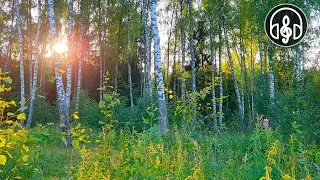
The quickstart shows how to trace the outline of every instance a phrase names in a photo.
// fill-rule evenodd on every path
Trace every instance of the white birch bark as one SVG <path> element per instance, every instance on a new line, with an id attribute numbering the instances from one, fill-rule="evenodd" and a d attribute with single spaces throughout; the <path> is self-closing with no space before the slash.
<path id="1" fill-rule="evenodd" d="M 67 65 L 67 83 L 66 87 L 65 106 L 65 122 L 67 131 L 70 130 L 70 119 L 69 121 L 70 113 L 70 101 L 71 97 L 72 81 L 72 66 L 71 62 L 68 62 Z M 68 48 L 69 46 L 68 55 L 69 60 L 71 57 L 72 37 L 73 17 L 73 0 L 69 0 L 69 5 L 68 12 L 69 10 L 68 23 Z"/>
<path id="2" fill-rule="evenodd" d="M 269 89 L 270 99 L 271 111 L 273 110 L 275 103 L 275 94 L 274 75 L 274 71 L 273 67 L 274 69 L 273 53 L 273 49 L 271 41 L 268 41 L 268 49 L 269 65 L 269 78 L 270 84 Z"/>
<path id="3" fill-rule="evenodd" d="M 82 24 L 80 32 L 80 42 L 81 46 L 80 50 L 81 49 L 79 61 L 78 68 L 77 81 L 76 98 L 76 103 L 75 107 L 76 111 L 79 109 L 80 95 L 81 88 L 82 84 L 82 70 L 84 54 L 83 43 L 83 38 L 85 29 Z"/>
<path id="4" fill-rule="evenodd" d="M 219 106 L 219 124 L 220 134 L 223 130 L 223 125 L 222 127 L 223 120 L 222 122 L 223 114 L 222 116 L 223 112 L 223 82 L 222 65 L 222 40 L 221 27 L 221 23 L 220 21 L 219 30 L 219 62 L 219 99 L 220 97 Z"/>
<path id="5" fill-rule="evenodd" d="M 100 72 L 99 87 L 101 88 L 103 86 L 103 57 L 102 42 L 101 25 L 101 20 L 102 22 L 101 15 L 101 0 L 99 0 L 99 25 L 98 25 L 99 30 L 98 34 L 99 32 L 99 45 L 100 55 L 99 62 Z M 100 102 L 103 98 L 103 90 L 101 89 L 99 91 Z"/>
<path id="6" fill-rule="evenodd" d="M 301 66 L 301 45 L 298 45 L 296 48 L 296 56 L 295 71 L 295 76 L 296 86 L 298 89 L 300 80 Z"/>
<path id="7" fill-rule="evenodd" d="M 130 39 L 130 13 L 129 11 L 128 22 L 128 44 L 127 57 L 128 73 L 128 78 L 130 98 L 130 104 L 132 108 L 134 104 L 133 101 L 133 90 L 131 70 L 130 57 L 129 59 L 130 55 L 130 42 L 131 44 Z"/>
<path id="8" fill-rule="evenodd" d="M 34 47 L 34 58 L 33 65 L 34 63 L 33 74 L 33 79 L 32 81 L 33 83 L 31 91 L 30 106 L 28 118 L 27 120 L 26 127 L 28 129 L 31 127 L 33 114 L 35 99 L 35 95 L 37 90 L 38 72 L 38 68 L 39 50 L 39 38 L 41 30 L 41 0 L 38 0 L 38 24 L 36 36 Z"/>
<path id="9" fill-rule="evenodd" d="M 145 47 L 145 51 L 146 73 L 146 81 L 147 93 L 150 98 L 152 95 L 152 89 L 151 72 L 151 62 L 149 42 L 148 31 L 147 11 L 147 2 L 148 1 L 144 0 L 143 16 L 144 26 L 144 37 Z"/>
<path id="10" fill-rule="evenodd" d="M 60 59 L 59 55 L 55 53 L 54 55 L 55 63 L 55 75 L 56 79 L 57 99 L 58 105 L 60 120 L 60 127 L 63 132 L 65 132 L 65 110 L 65 94 L 62 76 L 59 72 L 60 68 Z M 57 35 L 56 33 L 56 29 L 54 15 L 54 7 L 53 0 L 48 0 L 48 15 L 50 28 L 50 32 L 53 40 L 56 40 Z"/>
<path id="11" fill-rule="evenodd" d="M 166 133 L 167 128 L 168 124 L 167 113 L 167 109 L 165 97 L 163 80 L 162 67 L 161 56 L 160 43 L 160 39 L 158 29 L 157 19 L 156 14 L 157 0 L 150 0 L 151 19 L 151 23 L 153 35 L 154 43 L 154 48 L 155 68 L 155 72 L 157 89 L 159 110 L 159 122 L 160 132 L 162 133 Z"/>
<path id="12" fill-rule="evenodd" d="M 213 26 L 213 20 L 210 20 L 210 57 L 212 65 L 211 79 L 212 85 L 212 107 L 213 119 L 214 129 L 214 133 L 218 133 L 217 128 L 218 127 L 216 115 L 216 103 L 215 86 L 215 60 L 214 43 Z"/>
<path id="13" fill-rule="evenodd" d="M 184 74 L 185 70 L 185 43 L 186 39 L 185 28 L 185 22 L 183 16 L 183 7 L 184 5 L 182 0 L 180 4 L 181 8 L 180 14 L 181 24 L 181 60 L 181 75 L 182 73 L 181 81 L 181 98 L 184 103 L 185 99 L 185 95 L 186 93 L 185 89 L 186 87 Z"/>
<path id="14" fill-rule="evenodd" d="M 189 44 L 190 48 L 191 62 L 191 66 L 192 84 L 192 93 L 195 93 L 196 91 L 196 80 L 195 59 L 194 49 L 193 32 L 193 13 L 192 0 L 188 0 L 189 14 L 189 32 Z"/>
<path id="15" fill-rule="evenodd" d="M 227 52 L 229 59 L 232 72 L 232 74 L 235 90 L 237 101 L 239 112 L 242 129 L 243 133 L 245 130 L 244 113 L 243 107 L 241 102 L 241 98 L 239 90 L 238 83 L 236 77 L 233 60 L 232 57 L 230 49 L 228 35 L 227 36 L 227 31 L 225 23 L 225 19 L 223 15 L 222 17 L 222 21 L 224 32 L 225 41 L 227 50 Z"/>
<path id="16" fill-rule="evenodd" d="M 23 41 L 21 25 L 20 8 L 20 0 L 16 0 L 16 24 L 18 32 L 18 42 L 19 54 L 20 78 L 20 95 L 21 105 L 20 112 L 22 113 L 24 112 L 25 102 L 25 88 L 24 71 L 24 67 L 23 52 L 22 41 Z M 23 127 L 24 125 L 24 121 L 20 121 L 20 123 Z"/>
<path id="17" fill-rule="evenodd" d="M 176 99 L 177 95 L 177 82 L 176 67 L 177 50 L 177 31 L 175 30 L 174 48 L 173 54 L 174 52 L 173 63 L 173 94 L 174 100 Z M 176 12 L 176 19 L 177 17 L 177 10 Z"/>

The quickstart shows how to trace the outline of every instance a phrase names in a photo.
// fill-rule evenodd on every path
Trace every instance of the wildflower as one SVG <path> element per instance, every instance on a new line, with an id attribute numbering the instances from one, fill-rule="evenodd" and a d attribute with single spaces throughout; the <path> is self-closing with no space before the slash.
<path id="1" fill-rule="evenodd" d="M 264 120 L 263 118 L 262 125 L 264 128 L 268 128 L 269 126 L 269 119 L 265 118 Z"/>
<path id="2" fill-rule="evenodd" d="M 293 144 L 294 140 L 292 136 L 290 136 L 290 138 L 289 143 L 292 144 Z"/>
<path id="3" fill-rule="evenodd" d="M 173 95 L 169 95 L 169 99 L 171 100 L 175 97 Z"/>
<path id="4" fill-rule="evenodd" d="M 4 136 L 0 136 L 0 147 L 4 147 L 6 143 L 6 138 L 5 140 Z"/>
<path id="5" fill-rule="evenodd" d="M 310 175 L 309 175 L 303 180 L 312 180 L 312 179 Z"/>
<path id="6" fill-rule="evenodd" d="M 169 94 L 172 94 L 174 92 L 171 90 L 169 90 Z"/>
<path id="7" fill-rule="evenodd" d="M 291 180 L 291 178 L 289 174 L 286 174 L 282 175 L 282 180 Z"/>

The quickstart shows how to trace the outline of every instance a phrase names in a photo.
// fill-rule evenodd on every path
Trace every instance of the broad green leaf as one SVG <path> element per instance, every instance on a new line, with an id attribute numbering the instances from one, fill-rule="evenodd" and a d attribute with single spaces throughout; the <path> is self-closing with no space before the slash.
<path id="1" fill-rule="evenodd" d="M 76 150 L 79 146 L 79 142 L 80 144 L 79 140 L 73 140 L 72 143 L 72 145 Z"/>
<path id="2" fill-rule="evenodd" d="M 2 79 L 5 83 L 12 84 L 12 79 L 9 77 L 3 77 Z"/>
<path id="3" fill-rule="evenodd" d="M 61 139 L 62 141 L 65 145 L 67 148 L 67 141 L 65 137 L 62 137 Z"/>
<path id="4" fill-rule="evenodd" d="M 48 68 L 44 68 L 45 75 L 46 74 L 51 74 L 52 72 L 52 70 Z"/>
<path id="5" fill-rule="evenodd" d="M 46 96 L 38 95 L 36 96 L 40 98 L 40 99 L 44 99 L 45 97 Z"/>
<path id="6" fill-rule="evenodd" d="M 54 83 L 56 79 L 54 76 L 51 76 L 49 79 L 50 84 L 51 83 Z"/>
<path id="7" fill-rule="evenodd" d="M 55 124 L 51 122 L 48 122 L 47 125 L 49 126 L 53 126 Z"/>

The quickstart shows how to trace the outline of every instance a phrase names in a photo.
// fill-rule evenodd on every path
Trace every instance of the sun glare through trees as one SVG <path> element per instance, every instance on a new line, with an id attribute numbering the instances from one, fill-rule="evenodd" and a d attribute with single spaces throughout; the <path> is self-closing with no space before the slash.
<path id="1" fill-rule="evenodd" d="M 320 0 L 114 0 L 0 0 L 0 179 L 77 179 L 81 180 L 122 179 L 164 179 L 221 180 L 225 179 L 246 180 L 320 180 Z"/>

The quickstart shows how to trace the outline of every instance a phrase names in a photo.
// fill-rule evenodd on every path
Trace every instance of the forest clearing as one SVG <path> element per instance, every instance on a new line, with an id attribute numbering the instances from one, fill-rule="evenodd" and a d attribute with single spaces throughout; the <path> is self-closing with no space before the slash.
<path id="1" fill-rule="evenodd" d="M 0 0 L 0 179 L 42 179 L 46 180 L 67 179 L 85 180 L 90 179 L 192 179 L 277 180 L 320 180 L 320 0 L 98 0 Z"/>

